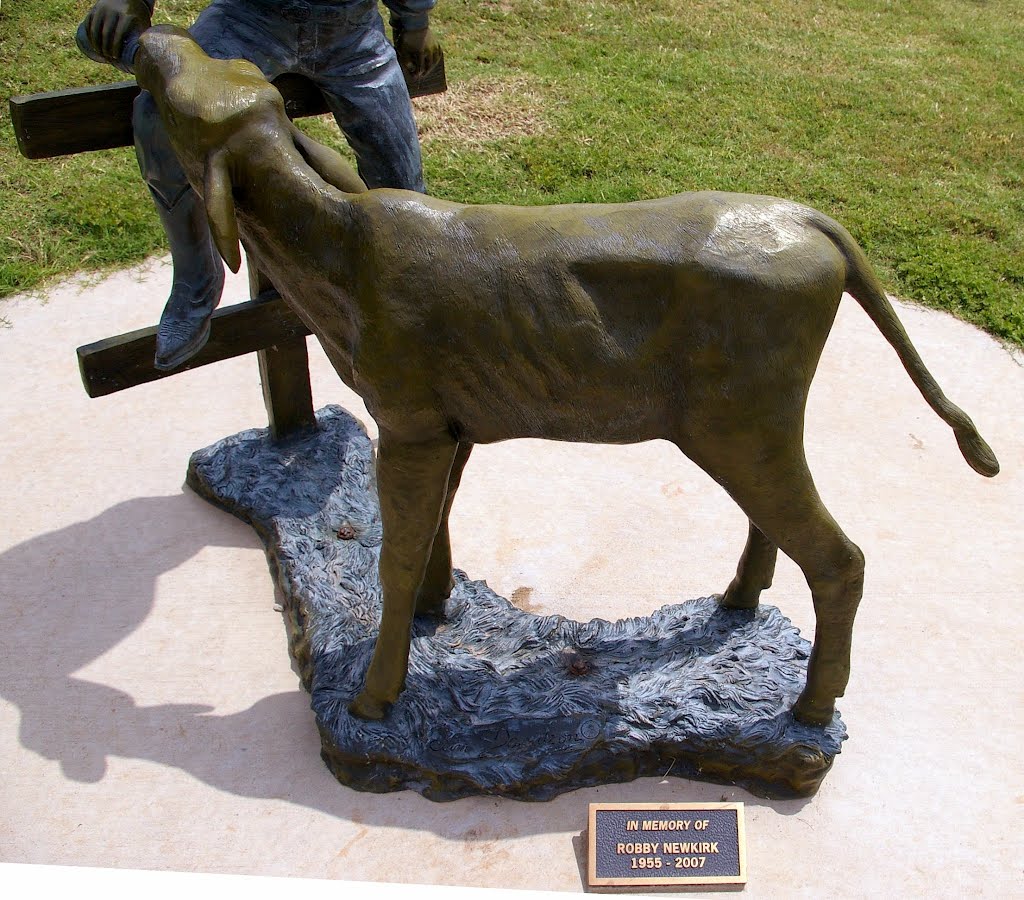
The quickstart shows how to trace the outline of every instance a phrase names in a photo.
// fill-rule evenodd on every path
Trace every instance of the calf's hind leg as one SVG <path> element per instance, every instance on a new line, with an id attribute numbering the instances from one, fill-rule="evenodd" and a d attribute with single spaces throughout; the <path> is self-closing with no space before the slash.
<path id="1" fill-rule="evenodd" d="M 858 547 L 851 542 L 822 504 L 802 457 L 799 467 L 785 467 L 778 473 L 772 490 L 753 497 L 734 494 L 757 527 L 800 567 L 811 590 L 816 622 L 814 642 L 808 664 L 806 684 L 793 709 L 795 716 L 806 724 L 825 726 L 833 719 L 835 698 L 843 695 L 849 679 L 853 622 L 863 591 L 864 558 Z"/>
<path id="2" fill-rule="evenodd" d="M 835 698 L 843 696 L 849 679 L 853 623 L 863 591 L 864 571 L 864 557 L 859 548 L 849 540 L 827 512 L 821 508 L 831 527 L 823 527 L 815 533 L 800 536 L 785 550 L 800 566 L 811 590 L 816 622 L 815 636 L 809 661 L 806 685 L 793 710 L 796 717 L 806 724 L 826 726 L 833 718 Z"/>
<path id="3" fill-rule="evenodd" d="M 769 575 L 775 559 L 774 547 L 778 547 L 799 565 L 811 590 L 816 620 L 815 637 L 809 661 L 805 686 L 793 709 L 796 718 L 807 724 L 826 726 L 833 718 L 835 698 L 843 695 L 849 678 L 853 622 L 863 589 L 864 557 L 858 547 L 849 540 L 822 504 L 805 461 L 802 446 L 782 437 L 759 447 L 751 446 L 748 435 L 741 455 L 734 447 L 720 446 L 701 456 L 718 462 L 707 469 L 729 492 L 751 520 L 750 537 L 739 566 L 732 596 L 750 601 L 751 591 Z M 749 460 L 761 460 L 761 464 L 751 466 Z M 801 434 L 797 426 L 790 433 Z M 724 459 L 734 464 L 721 465 Z"/>
<path id="4" fill-rule="evenodd" d="M 725 593 L 718 601 L 722 607 L 736 609 L 753 609 L 757 607 L 761 592 L 771 587 L 776 563 L 778 549 L 776 545 L 767 539 L 757 526 L 750 522 L 747 542 L 737 567 L 737 572 Z"/>

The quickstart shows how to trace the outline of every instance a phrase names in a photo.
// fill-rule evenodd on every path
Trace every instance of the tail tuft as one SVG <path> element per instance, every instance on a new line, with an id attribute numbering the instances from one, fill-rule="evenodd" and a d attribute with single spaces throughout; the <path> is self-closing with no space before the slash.
<path id="1" fill-rule="evenodd" d="M 1000 469 L 999 463 L 993 452 L 987 443 L 979 434 L 973 424 L 969 422 L 965 425 L 954 428 L 957 442 L 964 457 L 971 467 L 980 474 L 987 477 L 993 477 L 999 473 Z"/>
<path id="2" fill-rule="evenodd" d="M 919 356 L 862 250 L 843 228 L 827 219 L 822 228 L 829 235 L 846 258 L 848 267 L 846 288 L 860 304 L 898 355 L 907 373 L 931 408 L 953 431 L 964 458 L 975 471 L 986 477 L 993 477 L 1001 471 L 998 460 L 965 412 L 947 399 Z"/>

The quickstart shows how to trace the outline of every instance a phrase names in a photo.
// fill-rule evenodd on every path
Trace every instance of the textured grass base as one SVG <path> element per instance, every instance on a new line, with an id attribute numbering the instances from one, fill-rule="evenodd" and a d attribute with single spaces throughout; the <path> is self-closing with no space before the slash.
<path id="1" fill-rule="evenodd" d="M 196 492 L 253 525 L 264 541 L 273 572 L 283 593 L 291 648 L 321 731 L 324 760 L 342 783 L 367 791 L 415 790 L 436 801 L 483 793 L 540 801 L 579 787 L 665 774 L 740 785 L 764 796 L 802 796 L 815 792 L 847 734 L 838 714 L 826 730 L 796 723 L 789 711 L 803 684 L 809 645 L 779 610 L 764 604 L 755 612 L 722 610 L 713 597 L 662 607 L 646 617 L 584 623 L 526 613 L 460 571 L 443 621 L 416 620 L 406 689 L 383 722 L 367 722 L 348 715 L 347 706 L 359 689 L 373 649 L 381 605 L 377 568 L 381 528 L 373 478 L 372 446 L 361 426 L 339 407 L 319 411 L 319 431 L 283 444 L 272 444 L 264 428 L 236 434 L 192 455 L 187 481 Z"/>

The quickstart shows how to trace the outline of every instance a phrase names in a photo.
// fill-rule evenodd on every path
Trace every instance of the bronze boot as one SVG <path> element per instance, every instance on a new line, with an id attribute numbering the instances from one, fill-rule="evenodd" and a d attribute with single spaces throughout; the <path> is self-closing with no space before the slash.
<path id="1" fill-rule="evenodd" d="M 156 340 L 155 368 L 166 371 L 176 368 L 198 353 L 209 339 L 211 315 L 219 302 L 224 283 L 223 266 L 212 241 L 202 202 L 191 188 L 186 188 L 171 206 L 166 206 L 157 191 L 152 192 L 170 245 L 174 271 L 171 293 L 162 313 Z"/>
<path id="2" fill-rule="evenodd" d="M 220 299 L 224 281 L 223 265 L 212 239 L 203 202 L 191 187 L 172 148 L 151 95 L 144 90 L 136 98 L 133 109 L 133 126 L 137 159 L 144 179 L 149 189 L 168 240 L 173 266 L 172 290 L 161 317 L 156 340 L 155 368 L 165 371 L 175 369 L 200 351 L 209 337 L 211 316 Z"/>

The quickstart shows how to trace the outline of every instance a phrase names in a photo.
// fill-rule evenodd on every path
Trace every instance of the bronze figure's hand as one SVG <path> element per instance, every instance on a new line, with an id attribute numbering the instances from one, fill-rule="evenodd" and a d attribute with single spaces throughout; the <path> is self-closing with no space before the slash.
<path id="1" fill-rule="evenodd" d="M 417 30 L 397 30 L 395 34 L 395 47 L 398 59 L 404 71 L 412 78 L 421 77 L 431 70 L 441 58 L 442 50 L 440 42 L 429 27 Z"/>
<path id="2" fill-rule="evenodd" d="M 95 60 L 108 62 L 127 71 L 127 62 L 122 57 L 126 41 L 132 36 L 136 37 L 151 26 L 151 5 L 143 0 L 98 0 L 81 24 L 77 36 L 79 47 L 86 55 Z"/>

